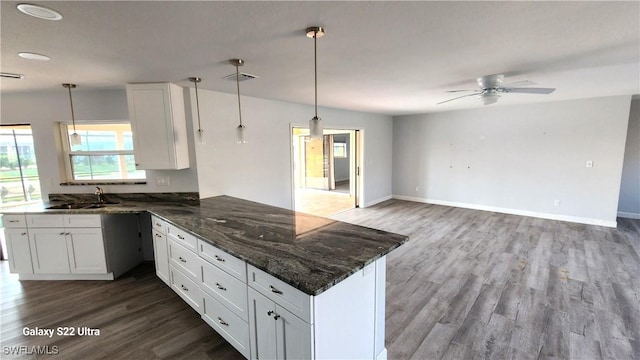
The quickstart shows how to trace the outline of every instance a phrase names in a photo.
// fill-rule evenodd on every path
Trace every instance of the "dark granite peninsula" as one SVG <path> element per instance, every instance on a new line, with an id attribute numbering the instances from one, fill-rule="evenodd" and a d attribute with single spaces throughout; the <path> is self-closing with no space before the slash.
<path id="1" fill-rule="evenodd" d="M 194 206 L 166 207 L 149 205 L 151 212 L 186 230 L 229 253 L 284 281 L 310 295 L 316 295 L 383 256 L 406 241 L 408 237 L 379 230 L 363 227 L 227 196 L 220 196 L 200 200 L 200 205 Z"/>
<path id="2" fill-rule="evenodd" d="M 387 359 L 384 341 L 386 254 L 407 241 L 408 237 L 227 196 L 219 196 L 199 200 L 192 192 L 165 198 L 156 194 L 149 198 L 139 194 L 108 194 L 109 205 L 95 208 L 65 209 L 48 209 L 52 204 L 36 205 L 2 212 L 12 254 L 20 254 L 9 267 L 23 279 L 101 279 L 103 275 L 94 273 L 113 271 L 118 262 L 128 256 L 121 243 L 141 241 L 127 236 L 109 236 L 109 232 L 119 228 L 119 215 L 129 219 L 150 213 L 151 228 L 142 230 L 152 234 L 157 275 L 214 328 L 247 358 L 344 359 Z M 91 246 L 84 244 L 85 254 L 76 253 L 73 235 L 77 228 L 98 229 Z M 56 202 L 92 202 L 91 195 L 52 196 Z M 119 239 L 118 252 L 109 250 L 109 244 L 101 239 Z M 47 250 L 47 258 L 38 258 L 38 245 Z M 56 250 L 61 261 L 67 261 L 66 268 L 52 259 Z M 66 242 L 57 238 L 61 227 L 65 228 Z M 97 269 L 94 265 L 101 257 L 105 261 Z M 29 232 L 28 238 L 17 236 Z M 89 251 L 104 247 L 104 251 Z"/>

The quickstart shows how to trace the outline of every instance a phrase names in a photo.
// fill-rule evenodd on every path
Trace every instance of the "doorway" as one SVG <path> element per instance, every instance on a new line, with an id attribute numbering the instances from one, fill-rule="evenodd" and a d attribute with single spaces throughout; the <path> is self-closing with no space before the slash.
<path id="1" fill-rule="evenodd" d="M 309 135 L 309 129 L 301 127 L 292 127 L 292 135 L 293 157 L 292 155 L 294 210 L 320 216 L 328 216 L 360 206 L 359 199 L 360 179 L 359 174 L 361 149 L 360 144 L 360 130 L 354 129 L 324 129 L 324 135 L 322 139 L 312 139 Z"/>

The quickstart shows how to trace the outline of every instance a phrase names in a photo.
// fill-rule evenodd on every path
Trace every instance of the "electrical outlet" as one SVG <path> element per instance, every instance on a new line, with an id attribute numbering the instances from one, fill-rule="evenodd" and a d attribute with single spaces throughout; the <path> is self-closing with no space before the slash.
<path id="1" fill-rule="evenodd" d="M 416 193 L 417 192 L 419 191 L 419 187 L 417 185 L 415 188 Z"/>
<path id="2" fill-rule="evenodd" d="M 555 200 L 554 201 L 554 205 L 555 207 L 559 207 L 561 204 L 561 200 L 557 199 Z"/>
<path id="3" fill-rule="evenodd" d="M 593 166 L 593 161 L 589 160 L 587 161 L 586 162 L 586 167 L 588 168 L 592 168 Z"/>
<path id="4" fill-rule="evenodd" d="M 156 186 L 169 186 L 170 184 L 170 177 L 168 176 L 159 176 L 157 177 L 156 178 Z"/>

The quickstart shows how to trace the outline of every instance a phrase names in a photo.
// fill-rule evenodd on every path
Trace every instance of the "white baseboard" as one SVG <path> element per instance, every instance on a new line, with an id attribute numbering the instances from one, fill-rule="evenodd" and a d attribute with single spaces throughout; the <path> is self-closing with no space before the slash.
<path id="1" fill-rule="evenodd" d="M 617 216 L 623 218 L 636 219 L 640 219 L 640 214 L 638 213 L 620 212 L 619 213 L 618 211 Z"/>
<path id="2" fill-rule="evenodd" d="M 114 280 L 114 276 L 112 272 L 105 274 L 19 274 L 19 280 Z"/>
<path id="3" fill-rule="evenodd" d="M 553 214 L 536 212 L 517 209 L 503 208 L 484 205 L 472 204 L 439 200 L 428 199 L 399 195 L 393 195 L 394 199 L 404 200 L 432 204 L 486 211 L 501 213 L 524 216 L 546 219 L 563 221 L 609 227 L 616 228 L 618 222 L 599 219 L 585 218 L 559 214 Z"/>
<path id="4" fill-rule="evenodd" d="M 385 201 L 392 199 L 394 197 L 391 195 L 389 195 L 378 199 L 361 204 L 361 207 L 369 207 Z"/>

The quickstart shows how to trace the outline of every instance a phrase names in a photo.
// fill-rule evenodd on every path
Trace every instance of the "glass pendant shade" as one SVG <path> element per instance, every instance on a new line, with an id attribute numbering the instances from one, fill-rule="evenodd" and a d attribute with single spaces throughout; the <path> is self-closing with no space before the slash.
<path id="1" fill-rule="evenodd" d="M 322 139 L 323 137 L 323 126 L 321 118 L 315 116 L 309 121 L 310 137 L 313 139 Z"/>
<path id="2" fill-rule="evenodd" d="M 204 144 L 206 143 L 204 134 L 204 130 L 200 129 L 198 129 L 197 132 L 197 142 L 200 144 Z"/>
<path id="3" fill-rule="evenodd" d="M 247 142 L 245 135 L 246 135 L 246 128 L 245 126 L 241 124 L 236 127 L 236 131 L 237 143 L 240 144 L 246 144 Z"/>
<path id="4" fill-rule="evenodd" d="M 74 133 L 70 135 L 70 144 L 73 146 L 81 145 L 82 144 L 82 140 L 80 135 L 76 132 L 74 132 Z"/>

